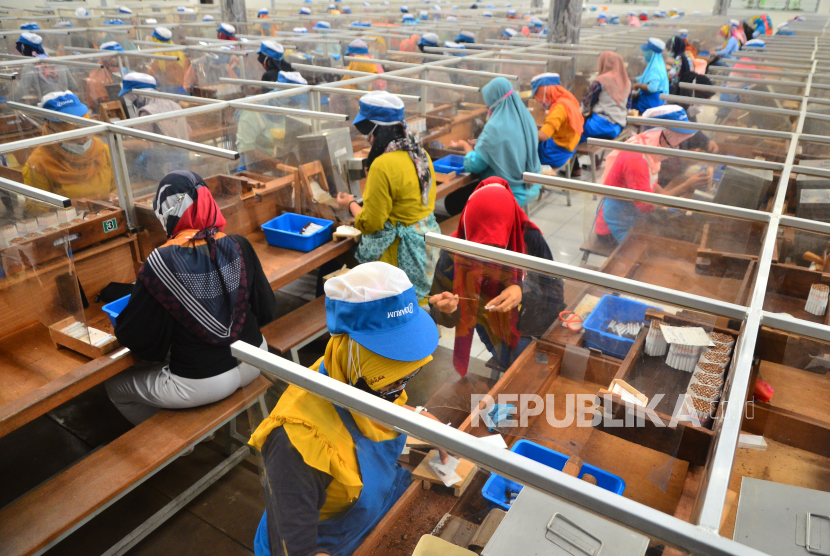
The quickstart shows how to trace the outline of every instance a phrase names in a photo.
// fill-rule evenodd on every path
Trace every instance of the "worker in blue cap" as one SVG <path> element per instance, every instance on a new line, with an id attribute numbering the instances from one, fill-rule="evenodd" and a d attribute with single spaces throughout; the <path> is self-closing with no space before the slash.
<path id="1" fill-rule="evenodd" d="M 105 87 L 113 83 L 113 73 L 117 74 L 121 73 L 117 56 L 105 56 L 100 59 L 101 67 L 90 72 L 86 85 L 86 101 L 92 105 L 93 109 L 97 111 L 100 102 L 105 102 L 109 100 L 109 96 Z M 100 44 L 100 50 L 111 52 L 123 52 L 124 50 L 118 42 L 114 41 L 110 41 Z"/>
<path id="2" fill-rule="evenodd" d="M 340 192 L 337 203 L 355 217 L 355 226 L 363 235 L 355 256 L 359 262 L 382 261 L 402 268 L 415 286 L 419 302 L 429 293 L 439 250 L 425 245 L 424 234 L 430 231 L 440 233 L 434 214 L 436 184 L 432 161 L 413 134 L 407 131 L 403 101 L 398 97 L 384 91 L 372 91 L 360 98 L 358 114 L 353 123 L 359 132 L 366 137 L 371 147 L 368 157 L 368 172 L 362 207 L 350 194 Z"/>
<path id="3" fill-rule="evenodd" d="M 14 90 L 13 99 L 19 101 L 27 97 L 33 102 L 50 93 L 57 92 L 78 90 L 78 86 L 67 66 L 49 64 L 45 63 L 32 64 L 21 66 Z M 34 33 L 22 32 L 15 44 L 16 49 L 22 56 L 44 58 L 48 58 L 43 46 L 43 41 L 41 36 Z"/>
<path id="4" fill-rule="evenodd" d="M 411 474 L 396 462 L 405 447 L 405 435 L 293 385 L 284 392 L 272 413 L 254 430 L 249 443 L 261 451 L 265 463 L 266 507 L 254 540 L 255 556 L 313 555 L 350 556 L 411 484 Z M 427 312 L 419 307 L 415 289 L 403 271 L 381 261 L 362 264 L 325 283 L 327 328 L 331 336 L 324 355 L 309 369 L 323 376 L 371 395 L 377 405 L 394 404 L 436 421 L 425 409 L 407 406 L 406 384 L 429 363 L 438 344 L 438 330 Z M 440 451 L 441 462 L 449 462 L 446 452 Z"/>
<path id="5" fill-rule="evenodd" d="M 649 38 L 646 44 L 640 47 L 647 65 L 642 75 L 638 76 L 631 88 L 635 91 L 639 91 L 639 96 L 634 102 L 634 108 L 642 113 L 651 108 L 663 105 L 665 101 L 660 98 L 660 94 L 669 94 L 669 79 L 662 53 L 666 46 L 665 42 L 656 38 Z"/>

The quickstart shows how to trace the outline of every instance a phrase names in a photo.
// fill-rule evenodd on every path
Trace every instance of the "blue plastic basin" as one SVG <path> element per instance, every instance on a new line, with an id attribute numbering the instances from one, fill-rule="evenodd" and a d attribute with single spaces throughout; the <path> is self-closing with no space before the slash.
<path id="1" fill-rule="evenodd" d="M 121 313 L 128 303 L 131 296 L 128 295 L 104 305 L 102 309 L 109 317 L 113 326 L 115 328 L 117 316 Z"/>
<path id="2" fill-rule="evenodd" d="M 286 213 L 267 222 L 261 226 L 268 244 L 274 246 L 304 252 L 308 252 L 331 240 L 333 229 L 333 222 L 329 220 L 291 213 Z M 324 227 L 311 235 L 302 235 L 300 232 L 309 221 Z"/>
<path id="3" fill-rule="evenodd" d="M 656 308 L 637 301 L 626 299 L 612 295 L 604 295 L 582 325 L 585 331 L 584 340 L 586 347 L 598 349 L 604 353 L 621 359 L 625 358 L 635 341 L 605 331 L 606 323 L 612 320 L 621 322 L 643 321 L 648 308 Z"/>
<path id="4" fill-rule="evenodd" d="M 530 441 L 522 439 L 514 444 L 510 451 L 516 453 L 560 471 L 564 468 L 569 458 L 560 453 Z M 496 506 L 506 511 L 510 508 L 508 492 L 519 493 L 524 486 L 496 474 L 492 474 L 482 489 L 482 494 L 485 499 Z"/>
<path id="5" fill-rule="evenodd" d="M 459 155 L 449 155 L 433 162 L 433 167 L 436 172 L 448 174 L 453 172 L 460 173 L 464 171 L 464 157 Z"/>

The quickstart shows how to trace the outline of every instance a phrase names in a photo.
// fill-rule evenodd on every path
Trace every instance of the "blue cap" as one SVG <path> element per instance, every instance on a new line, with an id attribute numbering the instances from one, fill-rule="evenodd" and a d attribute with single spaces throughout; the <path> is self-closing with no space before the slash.
<path id="1" fill-rule="evenodd" d="M 257 15 L 259 16 L 263 15 L 267 15 L 269 14 L 269 10 L 266 8 L 262 8 L 258 10 Z"/>
<path id="2" fill-rule="evenodd" d="M 532 94 L 534 97 L 539 87 L 546 86 L 553 86 L 561 84 L 559 73 L 544 73 L 533 77 L 531 81 L 532 90 Z"/>
<path id="3" fill-rule="evenodd" d="M 511 9 L 507 11 L 507 15 L 516 15 L 516 11 L 513 9 Z"/>
<path id="4" fill-rule="evenodd" d="M 133 13 L 131 9 L 127 7 L 121 6 L 123 7 L 119 7 L 119 13 L 124 14 L 131 14 Z"/>
<path id="5" fill-rule="evenodd" d="M 760 48 L 765 48 L 765 42 L 761 39 L 753 39 L 746 42 L 745 46 Z"/>
<path id="6" fill-rule="evenodd" d="M 34 22 L 29 22 L 21 25 L 20 28 L 22 30 L 31 31 L 36 30 L 40 30 L 38 23 Z"/>
<path id="7" fill-rule="evenodd" d="M 202 21 L 205 22 L 211 22 L 215 21 L 215 19 L 213 15 L 207 14 L 202 17 Z"/>
<path id="8" fill-rule="evenodd" d="M 110 41 L 104 43 L 100 45 L 100 49 L 103 50 L 123 52 L 124 50 L 122 46 L 118 42 L 114 41 Z"/>
<path id="9" fill-rule="evenodd" d="M 284 54 L 284 48 L 281 44 L 271 40 L 266 40 L 261 43 L 258 52 L 263 54 L 268 57 L 277 60 L 281 60 Z"/>
<path id="10" fill-rule="evenodd" d="M 405 13 L 409 13 L 408 7 L 406 6 L 401 6 L 400 8 L 400 12 Z"/>
<path id="11" fill-rule="evenodd" d="M 352 12 L 351 8 L 347 7 L 343 7 L 340 11 L 344 14 L 351 14 Z"/>
<path id="12" fill-rule="evenodd" d="M 607 15 L 603 13 L 599 13 L 601 14 L 598 14 L 597 19 L 607 19 Z"/>
<path id="13" fill-rule="evenodd" d="M 323 29 L 327 30 L 331 28 L 331 26 L 329 22 L 323 21 L 319 21 L 314 25 L 313 29 Z"/>
<path id="14" fill-rule="evenodd" d="M 156 89 L 156 80 L 151 76 L 147 74 L 135 72 L 131 72 L 126 75 L 122 81 L 122 88 L 118 95 L 119 97 L 129 92 L 134 89 L 146 89 L 144 88 Z"/>
<path id="15" fill-rule="evenodd" d="M 104 22 L 105 25 L 123 25 L 123 21 L 119 19 L 111 19 Z"/>
<path id="16" fill-rule="evenodd" d="M 403 23 L 407 23 L 414 24 L 415 22 L 415 17 L 410 14 L 404 14 L 402 21 Z"/>
<path id="17" fill-rule="evenodd" d="M 469 31 L 461 31 L 458 35 L 454 40 L 454 42 L 461 43 L 475 43 L 475 36 L 473 32 Z"/>
<path id="18" fill-rule="evenodd" d="M 689 122 L 685 109 L 678 105 L 663 105 L 646 110 L 641 117 L 665 120 L 669 122 L 674 121 Z M 697 131 L 693 129 L 667 127 L 673 131 L 686 134 L 693 134 Z"/>
<path id="19" fill-rule="evenodd" d="M 365 120 L 380 125 L 391 125 L 397 123 L 405 123 L 404 103 L 400 98 L 385 91 L 371 91 L 359 99 L 359 110 L 358 114 L 354 120 L 353 125 Z"/>
<path id="20" fill-rule="evenodd" d="M 287 83 L 304 85 L 308 84 L 306 79 L 298 72 L 290 72 L 280 71 L 278 74 L 278 82 L 283 83 Z"/>
<path id="21" fill-rule="evenodd" d="M 643 51 L 650 50 L 656 53 L 662 53 L 665 49 L 666 45 L 664 41 L 653 37 L 648 39 L 648 42 L 644 45 L 640 46 Z"/>
<path id="22" fill-rule="evenodd" d="M 32 33 L 24 32 L 20 36 L 16 42 L 17 43 L 26 45 L 30 47 L 35 51 L 43 55 L 45 52 L 42 46 L 42 37 L 36 34 Z"/>
<path id="23" fill-rule="evenodd" d="M 378 355 L 397 361 L 417 361 L 432 355 L 438 344 L 438 332 L 435 323 L 426 311 L 419 307 L 414 285 L 396 295 L 368 301 L 356 302 L 337 300 L 329 296 L 329 288 L 333 285 L 331 280 L 326 284 L 326 320 L 329 333 L 333 335 L 346 334 L 358 344 Z M 374 262 L 367 265 L 385 265 L 385 263 Z M 332 280 L 349 277 L 348 274 Z M 364 265 L 358 265 L 352 272 Z"/>
<path id="24" fill-rule="evenodd" d="M 433 47 L 437 47 L 439 39 L 436 33 L 425 33 L 420 39 L 418 45 L 420 46 Z"/>
<path id="25" fill-rule="evenodd" d="M 311 13 L 311 12 L 310 8 L 304 7 L 302 7 L 299 12 L 302 15 L 310 15 Z"/>
<path id="26" fill-rule="evenodd" d="M 620 18 L 618 15 L 614 15 L 609 19 L 609 23 L 614 24 L 619 24 L 620 22 Z"/>
<path id="27" fill-rule="evenodd" d="M 50 93 L 44 96 L 41 102 L 38 106 L 50 110 L 79 117 L 85 116 L 88 112 L 88 107 L 80 101 L 78 97 L 70 91 L 58 92 Z M 61 121 L 51 119 L 49 121 Z"/>
<path id="28" fill-rule="evenodd" d="M 359 39 L 355 39 L 350 43 L 345 52 L 345 55 L 349 56 L 354 55 L 369 55 L 369 50 L 367 44 L 363 40 Z"/>
<path id="29" fill-rule="evenodd" d="M 222 33 L 229 36 L 233 36 L 236 31 L 234 26 L 226 23 L 220 23 L 217 29 L 217 32 Z"/>
<path id="30" fill-rule="evenodd" d="M 170 29 L 163 27 L 156 27 L 151 35 L 158 40 L 165 42 L 171 41 L 172 37 L 172 32 Z"/>

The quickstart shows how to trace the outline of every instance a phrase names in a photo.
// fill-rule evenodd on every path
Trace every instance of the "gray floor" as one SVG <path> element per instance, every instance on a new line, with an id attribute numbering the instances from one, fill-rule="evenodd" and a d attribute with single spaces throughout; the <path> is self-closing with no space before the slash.
<path id="1" fill-rule="evenodd" d="M 0 506 L 5 505 L 124 432 L 129 426 L 109 403 L 102 388 L 92 390 L 0 440 Z M 264 507 L 258 470 L 252 458 L 231 471 L 130 551 L 130 555 L 156 555 L 160 554 L 233 556 L 253 554 L 253 538 Z M 219 435 L 211 442 L 200 444 L 191 455 L 178 459 L 47 553 L 51 555 L 100 555 L 223 459 L 224 439 Z M 570 207 L 564 195 L 549 192 L 530 210 L 531 218 L 541 229 L 557 262 L 580 264 L 580 246 L 593 221 L 597 202 L 587 195 L 572 194 Z M 454 372 L 452 366 L 453 330 L 441 328 L 442 336 L 433 361 L 407 388 L 411 405 L 423 405 Z M 314 298 L 316 291 L 316 274 L 309 274 L 276 293 L 281 313 L 286 313 Z M 477 338 L 471 353 L 470 374 L 492 379 L 492 371 L 485 366 L 490 355 Z M 308 366 L 323 354 L 326 339 L 322 338 L 301 350 L 301 362 Z M 243 416 L 237 421 L 240 433 L 249 430 L 248 418 Z M 269 397 L 272 408 L 277 396 Z"/>

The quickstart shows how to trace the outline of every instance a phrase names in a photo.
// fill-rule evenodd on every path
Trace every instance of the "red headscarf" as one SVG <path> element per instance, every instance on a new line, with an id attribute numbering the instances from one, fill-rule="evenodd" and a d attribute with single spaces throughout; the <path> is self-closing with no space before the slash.
<path id="1" fill-rule="evenodd" d="M 517 332 L 518 308 L 504 314 L 488 311 L 484 308 L 508 286 L 521 283 L 524 274 L 497 263 L 482 262 L 468 258 L 456 256 L 454 267 L 453 293 L 463 298 L 474 298 L 459 300 L 460 319 L 456 329 L 453 364 L 459 374 L 466 375 L 474 332 L 477 324 L 484 326 L 494 346 L 502 341 L 514 349 L 521 335 Z M 459 227 L 451 236 L 477 243 L 491 245 L 520 253 L 527 253 L 527 248 L 524 239 L 525 230 L 531 228 L 538 229 L 518 205 L 507 181 L 498 177 L 491 177 L 481 182 L 470 197 L 462 213 Z"/>
<path id="2" fill-rule="evenodd" d="M 220 232 L 224 231 L 226 225 L 226 221 L 208 187 L 204 186 L 197 189 L 197 200 L 181 215 L 172 235 L 174 236 L 184 230 L 190 229 L 201 230 L 213 227 L 217 228 Z"/>

